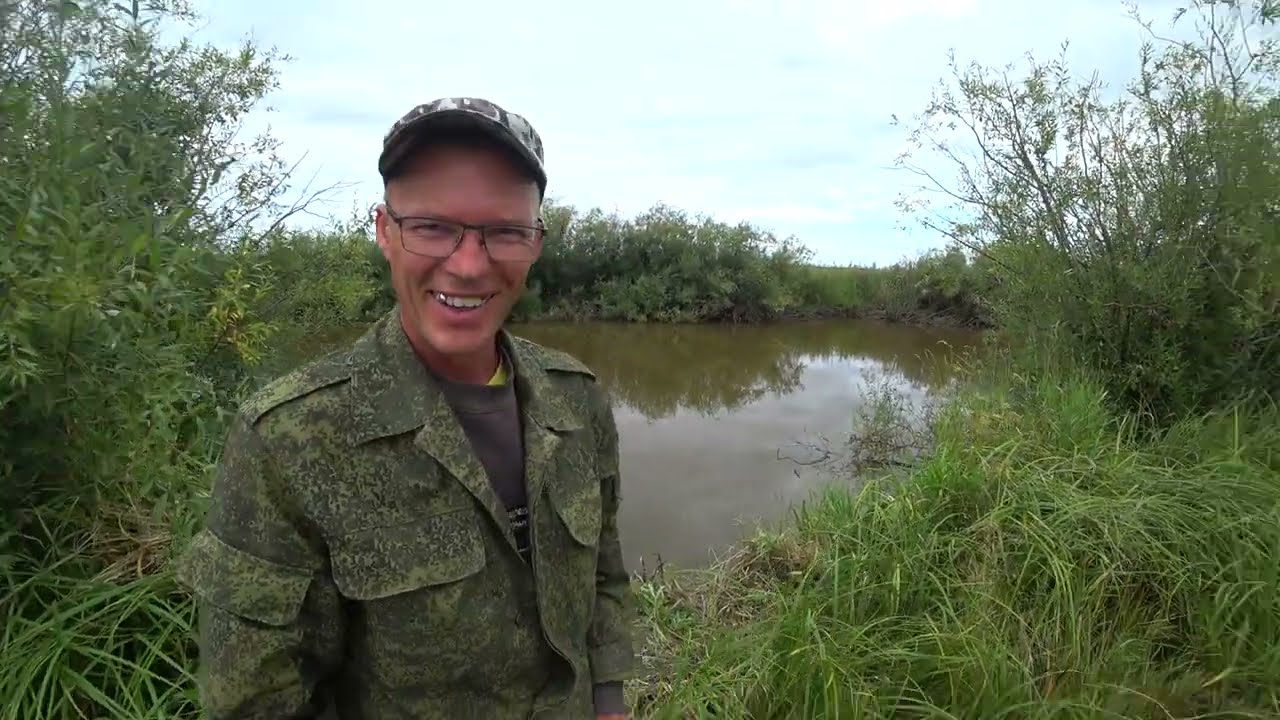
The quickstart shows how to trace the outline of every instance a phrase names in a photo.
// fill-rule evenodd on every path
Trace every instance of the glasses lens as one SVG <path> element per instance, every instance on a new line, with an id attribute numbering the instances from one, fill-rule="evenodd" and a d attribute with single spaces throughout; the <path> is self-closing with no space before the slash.
<path id="1" fill-rule="evenodd" d="M 492 226 L 486 229 L 485 242 L 491 258 L 498 261 L 524 261 L 532 258 L 536 252 L 539 232 L 535 229 L 521 226 Z"/>
<path id="2" fill-rule="evenodd" d="M 455 224 L 429 219 L 406 219 L 402 226 L 402 234 L 406 249 L 417 254 L 440 257 L 446 256 L 451 253 L 462 233 L 462 228 Z"/>

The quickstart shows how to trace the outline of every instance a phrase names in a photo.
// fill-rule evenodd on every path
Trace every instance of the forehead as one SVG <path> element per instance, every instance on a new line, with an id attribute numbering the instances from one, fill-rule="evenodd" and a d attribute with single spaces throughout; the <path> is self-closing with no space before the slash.
<path id="1" fill-rule="evenodd" d="M 423 148 L 407 159 L 400 173 L 386 184 L 387 197 L 398 214 L 446 214 L 462 219 L 479 218 L 512 220 L 525 219 L 540 208 L 540 195 L 536 180 L 502 152 L 483 146 L 472 147 L 449 145 Z"/>
<path id="2" fill-rule="evenodd" d="M 430 135 L 411 142 L 399 166 L 399 174 L 421 168 L 426 164 L 435 164 L 449 162 L 479 163 L 511 172 L 537 182 L 539 173 L 528 165 L 529 161 L 510 145 L 477 128 L 464 126 L 456 128 L 440 128 Z"/>

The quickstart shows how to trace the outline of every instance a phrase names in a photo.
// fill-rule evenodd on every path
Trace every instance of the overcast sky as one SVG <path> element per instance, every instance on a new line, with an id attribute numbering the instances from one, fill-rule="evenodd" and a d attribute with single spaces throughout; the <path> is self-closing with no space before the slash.
<path id="1" fill-rule="evenodd" d="M 254 117 L 253 130 L 269 125 L 291 159 L 306 157 L 299 174 L 320 184 L 354 183 L 328 206 L 337 215 L 373 203 L 381 193 L 375 162 L 383 132 L 402 112 L 423 101 L 448 94 L 484 96 L 528 117 L 545 139 L 551 194 L 566 203 L 634 214 L 661 202 L 730 222 L 751 221 L 782 236 L 795 235 L 824 263 L 887 264 L 943 244 L 941 238 L 916 227 L 892 204 L 897 194 L 918 184 L 918 178 L 891 166 L 905 146 L 905 128 L 893 128 L 890 115 L 909 117 L 925 108 L 933 84 L 947 75 L 947 50 L 954 47 L 960 60 L 999 64 L 1019 61 L 1026 51 L 1048 59 L 1069 39 L 1072 68 L 1121 83 L 1132 76 L 1143 33 L 1120 0 L 651 0 L 644 2 L 467 0 L 196 0 L 205 20 L 194 38 L 229 46 L 249 36 L 294 58 L 281 67 L 280 88 Z M 1143 13 L 1166 28 L 1175 0 L 1144 2 Z"/>

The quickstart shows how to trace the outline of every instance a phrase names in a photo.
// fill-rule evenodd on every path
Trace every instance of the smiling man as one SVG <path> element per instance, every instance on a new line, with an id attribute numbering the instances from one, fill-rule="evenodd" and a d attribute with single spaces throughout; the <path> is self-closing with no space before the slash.
<path id="1" fill-rule="evenodd" d="M 414 108 L 390 129 L 379 162 L 386 195 L 376 217 L 376 240 L 389 265 L 398 305 L 355 343 L 266 385 L 236 415 L 215 479 L 209 516 L 181 564 L 181 578 L 196 594 L 200 614 L 201 696 L 211 720 L 338 718 L 342 720 L 573 718 L 624 718 L 622 682 L 633 669 L 630 587 L 618 540 L 618 441 L 610 404 L 590 370 L 569 355 L 514 337 L 503 326 L 543 245 L 540 211 L 547 184 L 541 139 L 525 119 L 482 99 L 448 98 Z"/>

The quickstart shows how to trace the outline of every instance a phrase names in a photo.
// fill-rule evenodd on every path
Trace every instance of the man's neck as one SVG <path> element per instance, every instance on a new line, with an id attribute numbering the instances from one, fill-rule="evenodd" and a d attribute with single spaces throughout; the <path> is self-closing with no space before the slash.
<path id="1" fill-rule="evenodd" d="M 500 360 L 497 338 L 494 338 L 492 343 L 486 344 L 485 349 L 465 356 L 448 356 L 440 353 L 414 334 L 405 332 L 406 337 L 417 356 L 432 374 L 451 382 L 482 385 L 487 383 L 497 371 Z"/>

